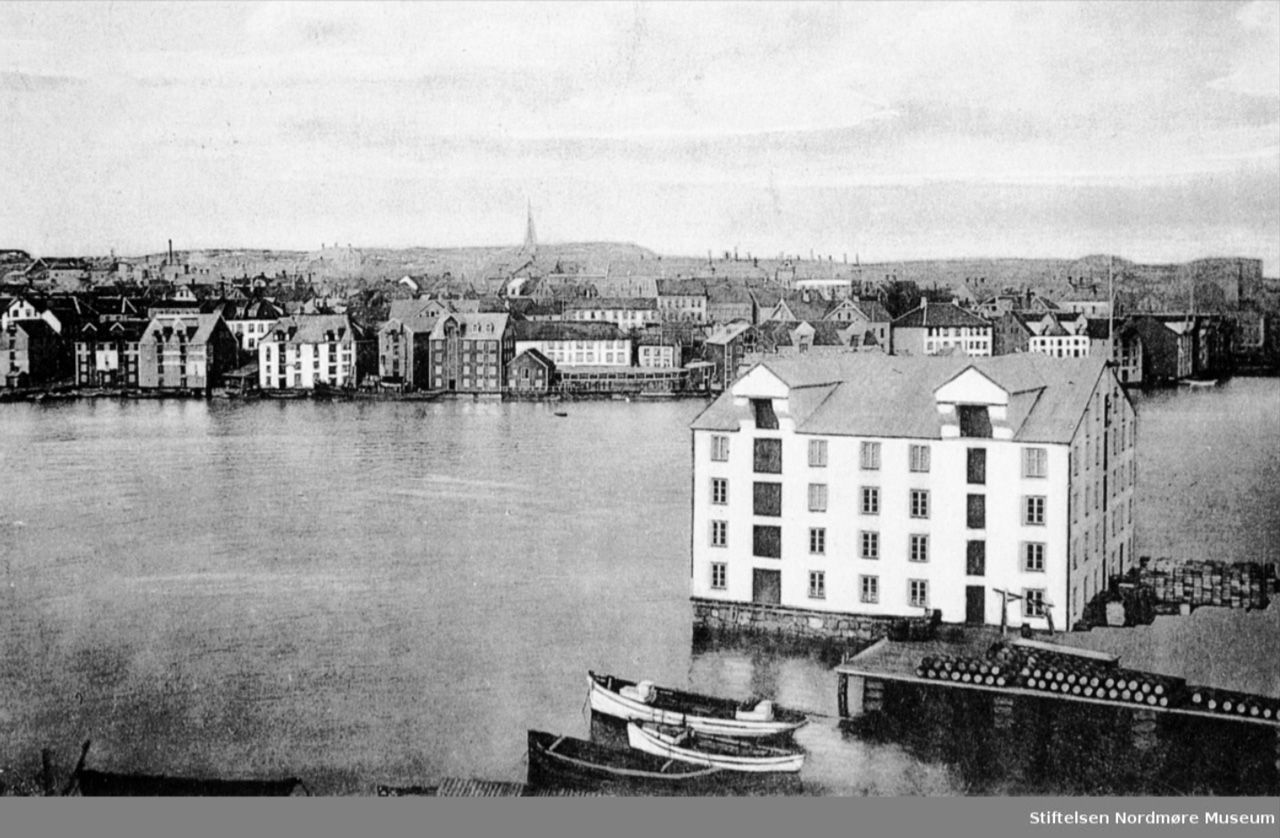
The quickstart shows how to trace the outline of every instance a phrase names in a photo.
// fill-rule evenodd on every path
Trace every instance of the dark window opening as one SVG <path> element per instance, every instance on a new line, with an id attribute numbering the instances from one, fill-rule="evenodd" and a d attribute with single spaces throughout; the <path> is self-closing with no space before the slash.
<path id="1" fill-rule="evenodd" d="M 986 455 L 986 449 L 978 448 L 972 448 L 967 450 L 967 480 L 968 484 L 985 485 Z"/>
<path id="2" fill-rule="evenodd" d="M 777 526 L 758 526 L 753 527 L 753 555 L 757 557 L 772 558 L 781 558 L 781 528 Z"/>
<path id="3" fill-rule="evenodd" d="M 961 437 L 992 438 L 992 430 L 987 406 L 959 405 L 958 409 Z"/>
<path id="4" fill-rule="evenodd" d="M 753 499 L 753 511 L 755 515 L 774 516 L 781 516 L 781 507 L 782 487 L 780 483 L 757 482 L 754 484 Z"/>
<path id="5" fill-rule="evenodd" d="M 754 471 L 760 473 L 782 473 L 782 444 L 780 439 L 755 439 L 754 444 Z"/>
<path id="6" fill-rule="evenodd" d="M 967 527 L 970 529 L 985 529 L 985 495 L 971 494 L 967 496 Z"/>
<path id="7" fill-rule="evenodd" d="M 979 540 L 967 541 L 966 562 L 966 574 L 970 576 L 983 576 L 985 573 L 985 541 Z"/>
<path id="8" fill-rule="evenodd" d="M 778 420 L 773 408 L 771 400 L 765 399 L 752 399 L 751 403 L 754 411 L 756 427 L 759 429 L 771 430 L 775 430 L 779 428 Z"/>

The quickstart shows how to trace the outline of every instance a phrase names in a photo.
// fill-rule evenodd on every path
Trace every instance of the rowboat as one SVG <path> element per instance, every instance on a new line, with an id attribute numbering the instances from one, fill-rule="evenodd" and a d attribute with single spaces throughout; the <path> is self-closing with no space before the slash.
<path id="1" fill-rule="evenodd" d="M 629 722 L 627 726 L 628 740 L 632 748 L 660 757 L 681 760 L 698 765 L 711 766 L 737 772 L 766 773 L 795 773 L 801 770 L 805 757 L 804 752 L 797 749 L 763 745 L 734 738 L 697 733 L 687 728 Z"/>
<path id="2" fill-rule="evenodd" d="M 80 795 L 88 797 L 207 797 L 292 796 L 299 792 L 308 793 L 301 780 L 294 778 L 278 780 L 230 780 L 123 774 L 81 769 L 73 777 L 73 788 L 78 788 Z"/>
<path id="3" fill-rule="evenodd" d="M 690 728 L 699 733 L 746 738 L 764 738 L 790 733 L 806 724 L 808 720 L 803 713 L 774 705 L 771 701 L 745 702 L 657 687 L 646 681 L 637 683 L 589 671 L 590 701 L 592 711 L 626 720 Z"/>
<path id="4" fill-rule="evenodd" d="M 615 783 L 631 788 L 688 792 L 700 781 L 719 775 L 722 771 L 718 767 L 696 764 L 671 757 L 656 756 L 642 751 L 606 745 L 530 729 L 528 733 L 528 778 L 530 786 L 567 785 L 577 787 L 594 787 Z"/>

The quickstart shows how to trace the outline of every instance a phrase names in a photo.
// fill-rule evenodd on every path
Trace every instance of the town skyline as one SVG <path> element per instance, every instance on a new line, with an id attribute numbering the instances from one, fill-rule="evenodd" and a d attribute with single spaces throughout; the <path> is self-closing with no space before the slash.
<path id="1" fill-rule="evenodd" d="M 603 5 L 175 4 L 0 4 L 0 98 L 11 117 L 0 131 L 0 175 L 12 190 L 0 217 L 7 245 L 47 255 L 159 252 L 169 238 L 185 250 L 223 248 L 315 250 L 321 242 L 368 248 L 498 247 L 519 242 L 526 203 L 532 201 L 544 242 L 631 242 L 665 255 L 816 253 L 865 263 L 943 258 L 1063 258 L 1108 252 L 1141 263 L 1168 263 L 1229 254 L 1262 258 L 1266 276 L 1280 275 L 1280 4 L 1251 3 Z"/>

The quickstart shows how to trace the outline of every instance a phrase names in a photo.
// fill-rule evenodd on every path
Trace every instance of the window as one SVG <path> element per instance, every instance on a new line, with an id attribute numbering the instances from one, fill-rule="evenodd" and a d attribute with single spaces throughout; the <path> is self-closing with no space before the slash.
<path id="1" fill-rule="evenodd" d="M 860 557 L 864 559 L 874 560 L 878 560 L 880 556 L 879 546 L 879 533 L 875 531 L 862 531 L 860 534 Z"/>
<path id="2" fill-rule="evenodd" d="M 1023 452 L 1023 478 L 1045 478 L 1047 474 L 1047 450 L 1042 448 L 1026 448 Z"/>
<path id="3" fill-rule="evenodd" d="M 879 588 L 877 576 L 860 576 L 860 601 L 864 603 L 869 603 L 874 604 L 879 602 Z"/>
<path id="4" fill-rule="evenodd" d="M 867 470 L 880 470 L 880 443 L 874 442 L 861 442 L 860 464 L 862 469 Z"/>
<path id="5" fill-rule="evenodd" d="M 712 547 L 727 547 L 727 521 L 719 520 L 711 520 L 711 532 L 710 534 Z"/>
<path id="6" fill-rule="evenodd" d="M 957 408 L 961 437 L 992 438 L 992 430 L 987 406 L 965 405 L 958 405 Z"/>
<path id="7" fill-rule="evenodd" d="M 725 436 L 713 435 L 711 438 L 711 457 L 713 461 L 727 461 L 729 458 L 729 438 Z"/>
<path id="8" fill-rule="evenodd" d="M 752 399 L 751 402 L 755 418 L 756 427 L 759 429 L 770 430 L 775 430 L 779 428 L 777 417 L 773 409 L 772 401 L 768 399 Z"/>
<path id="9" fill-rule="evenodd" d="M 1045 616 L 1046 611 L 1045 598 L 1045 591 L 1042 589 L 1023 589 L 1023 616 L 1030 618 L 1041 617 Z"/>
<path id="10" fill-rule="evenodd" d="M 825 528 L 810 528 L 809 532 L 810 550 L 810 554 L 821 555 L 825 555 Z"/>
<path id="11" fill-rule="evenodd" d="M 808 490 L 809 506 L 809 511 L 820 512 L 825 512 L 827 508 L 828 489 L 827 484 L 809 484 Z"/>
<path id="12" fill-rule="evenodd" d="M 910 471 L 915 472 L 928 472 L 930 469 L 930 448 L 926 445 L 910 445 Z"/>
<path id="13" fill-rule="evenodd" d="M 782 473 L 782 443 L 780 439 L 754 439 L 754 471 L 758 473 Z"/>
<path id="14" fill-rule="evenodd" d="M 970 529 L 985 529 L 985 495 L 975 494 L 969 494 L 967 497 L 967 519 L 966 526 Z"/>
<path id="15" fill-rule="evenodd" d="M 913 562 L 928 562 L 928 535 L 918 534 L 911 534 L 910 539 L 909 560 Z"/>
<path id="16" fill-rule="evenodd" d="M 929 518 L 929 492 L 926 490 L 911 490 L 910 495 L 910 516 L 913 518 Z"/>
<path id="17" fill-rule="evenodd" d="M 809 598 L 820 599 L 825 598 L 825 571 L 810 571 L 809 576 Z"/>
<path id="18" fill-rule="evenodd" d="M 753 486 L 753 514 L 758 515 L 777 517 L 781 515 L 781 509 L 782 487 L 780 483 L 756 482 Z"/>
<path id="19" fill-rule="evenodd" d="M 753 528 L 753 555 L 758 557 L 771 558 L 781 558 L 781 528 L 777 526 L 762 526 L 758 525 Z"/>
<path id="20" fill-rule="evenodd" d="M 1029 525 L 1045 525 L 1045 505 L 1046 501 L 1043 496 L 1028 496 L 1024 498 L 1024 524 Z"/>
<path id="21" fill-rule="evenodd" d="M 1027 572 L 1044 572 L 1045 568 L 1045 544 L 1041 543 L 1028 542 L 1023 544 L 1023 570 Z"/>
<path id="22" fill-rule="evenodd" d="M 727 567 L 726 563 L 720 562 L 713 562 L 711 565 L 711 589 L 725 590 L 727 586 Z"/>
<path id="23" fill-rule="evenodd" d="M 966 551 L 966 575 L 973 576 L 983 576 L 985 572 L 985 540 L 972 540 L 967 542 Z"/>
<path id="24" fill-rule="evenodd" d="M 878 515 L 880 507 L 880 491 L 878 487 L 862 487 L 862 514 L 867 515 Z"/>
<path id="25" fill-rule="evenodd" d="M 927 580 L 911 579 L 908 582 L 908 601 L 910 606 L 924 608 L 928 607 L 928 584 Z"/>
<path id="26" fill-rule="evenodd" d="M 718 505 L 727 505 L 728 483 L 727 479 L 721 478 L 712 478 L 711 485 L 711 503 Z"/>
<path id="27" fill-rule="evenodd" d="M 827 467 L 827 440 L 810 440 L 808 448 L 809 465 L 812 467 Z"/>

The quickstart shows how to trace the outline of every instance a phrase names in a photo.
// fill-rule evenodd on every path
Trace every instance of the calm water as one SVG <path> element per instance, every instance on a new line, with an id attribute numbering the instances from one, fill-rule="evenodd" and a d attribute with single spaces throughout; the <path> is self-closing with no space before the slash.
<path id="1" fill-rule="evenodd" d="M 972 788 L 951 767 L 914 758 L 895 745 L 859 741 L 836 731 L 834 675 L 817 655 L 692 648 L 688 581 L 689 423 L 702 404 L 574 403 L 564 419 L 539 404 L 97 401 L 0 405 L 0 555 L 4 575 L 0 598 L 0 762 L 9 778 L 33 773 L 46 746 L 65 776 L 85 739 L 93 739 L 89 765 L 112 770 L 216 776 L 298 775 L 321 793 L 371 793 L 375 784 L 429 783 L 448 775 L 523 780 L 526 728 L 587 736 L 585 671 L 591 668 L 724 694 L 763 693 L 820 715 L 797 738 L 811 753 L 803 776 L 807 792 L 833 794 L 950 794 Z M 1176 392 L 1140 399 L 1143 504 L 1142 553 L 1279 558 L 1280 380 L 1245 379 L 1213 392 Z"/>

